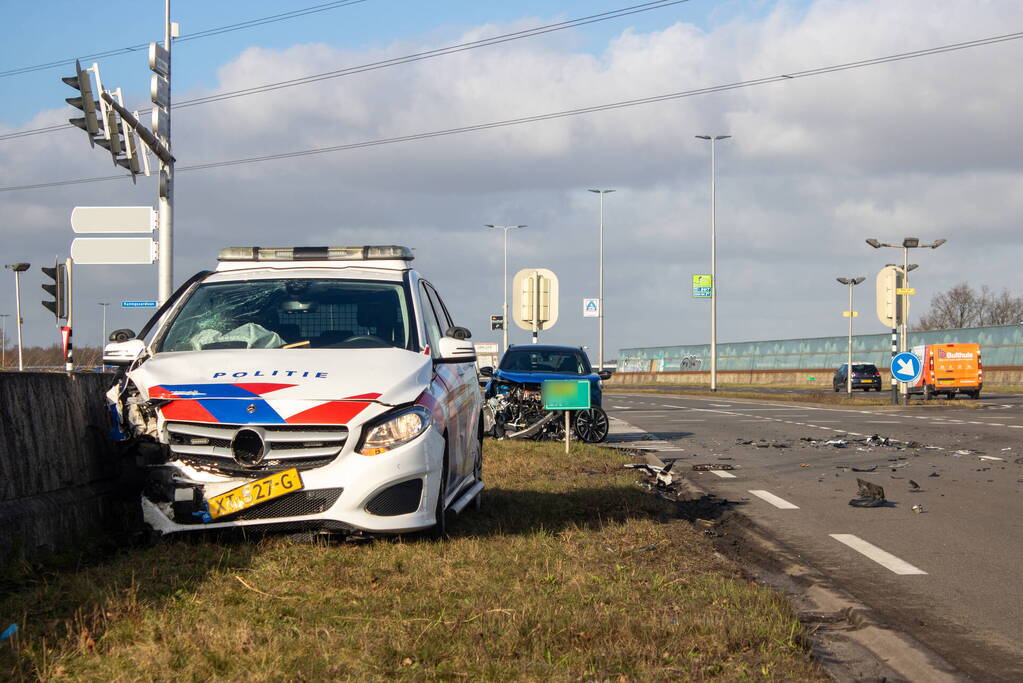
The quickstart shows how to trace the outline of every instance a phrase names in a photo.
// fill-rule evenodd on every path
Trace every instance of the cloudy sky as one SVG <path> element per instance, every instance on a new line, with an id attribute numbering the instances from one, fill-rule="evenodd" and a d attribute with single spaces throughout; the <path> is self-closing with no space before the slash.
<path id="1" fill-rule="evenodd" d="M 964 280 L 1022 294 L 1023 138 L 1021 134 L 1023 40 L 1010 40 L 915 58 L 805 76 L 801 72 L 1023 32 L 1023 3 L 1000 0 L 823 0 L 799 2 L 690 0 L 614 18 L 406 63 L 176 110 L 173 147 L 177 158 L 175 283 L 214 263 L 217 249 L 227 245 L 405 244 L 417 248 L 417 268 L 436 284 L 456 317 L 482 341 L 498 340 L 488 320 L 501 306 L 501 235 L 482 224 L 529 224 L 510 235 L 509 270 L 546 266 L 561 279 L 561 319 L 541 340 L 596 347 L 597 321 L 582 318 L 582 298 L 598 295 L 598 202 L 588 188 L 615 188 L 605 199 L 606 342 L 609 356 L 626 347 L 702 343 L 709 339 L 709 302 L 691 298 L 691 274 L 710 272 L 709 147 L 696 134 L 731 134 L 717 146 L 719 341 L 737 341 L 845 334 L 846 292 L 835 276 L 868 276 L 857 292 L 858 332 L 882 332 L 873 312 L 873 275 L 901 252 L 868 248 L 863 239 L 947 238 L 945 247 L 914 252 L 915 315 L 923 312 L 931 295 Z M 63 123 L 76 111 L 65 105 L 67 64 L 15 73 L 11 71 L 149 42 L 162 36 L 163 2 L 111 0 L 100 11 L 80 14 L 81 3 L 67 0 L 6 8 L 0 52 L 0 261 L 33 263 L 21 283 L 26 345 L 48 344 L 58 338 L 49 312 L 42 308 L 39 267 L 68 254 L 74 205 L 155 205 L 154 182 L 113 181 L 19 190 L 18 186 L 115 175 L 109 156 L 74 128 L 4 139 L 5 135 Z M 216 3 L 174 0 L 183 39 L 174 47 L 176 102 L 380 62 L 636 6 L 636 0 L 542 2 L 367 0 L 189 40 L 197 32 L 325 4 L 308 0 Z M 120 309 L 120 300 L 156 298 L 155 266 L 82 266 L 76 269 L 76 343 L 99 343 L 101 301 L 111 302 L 107 327 L 142 327 L 144 314 Z M 190 166 L 456 129 L 692 91 L 692 95 L 596 112 L 303 157 L 198 170 Z M 130 108 L 147 107 L 149 75 L 144 49 L 99 58 L 105 87 L 121 87 Z M 0 313 L 14 313 L 13 275 L 0 272 Z M 768 82 L 716 92 L 703 89 L 761 79 Z M 527 342 L 529 333 L 514 328 L 512 342 Z"/>

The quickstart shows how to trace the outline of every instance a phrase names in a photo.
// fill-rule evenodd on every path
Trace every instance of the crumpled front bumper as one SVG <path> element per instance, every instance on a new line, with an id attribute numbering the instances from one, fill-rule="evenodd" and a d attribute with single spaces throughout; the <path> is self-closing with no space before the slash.
<path id="1" fill-rule="evenodd" d="M 304 489 L 252 507 L 222 520 L 202 521 L 203 500 L 253 481 L 242 477 L 224 477 L 203 473 L 202 479 L 188 466 L 172 460 L 165 466 L 173 482 L 174 501 L 161 500 L 149 493 L 142 495 L 142 508 L 145 522 L 161 534 L 253 527 L 294 527 L 376 533 L 396 533 L 413 531 L 433 526 L 442 473 L 445 444 L 442 436 L 432 424 L 424 433 L 412 441 L 380 455 L 364 456 L 354 451 L 357 439 L 350 439 L 335 460 L 324 466 L 301 472 Z"/>

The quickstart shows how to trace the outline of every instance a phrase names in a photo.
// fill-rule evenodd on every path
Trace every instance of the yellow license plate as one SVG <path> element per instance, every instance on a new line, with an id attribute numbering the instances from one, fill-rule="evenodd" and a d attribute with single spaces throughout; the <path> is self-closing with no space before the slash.
<path id="1" fill-rule="evenodd" d="M 300 490 L 304 487 L 299 471 L 294 467 L 257 480 L 207 499 L 207 504 L 210 518 L 214 519 L 239 512 L 243 510 Z"/>

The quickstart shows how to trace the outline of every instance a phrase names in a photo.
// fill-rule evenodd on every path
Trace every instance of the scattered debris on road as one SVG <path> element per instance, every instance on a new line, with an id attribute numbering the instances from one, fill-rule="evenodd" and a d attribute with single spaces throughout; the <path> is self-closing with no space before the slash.
<path id="1" fill-rule="evenodd" d="M 876 471 L 877 467 L 878 466 L 874 465 L 866 468 L 861 468 L 853 467 L 850 469 L 854 472 L 858 472 L 863 473 L 872 472 Z"/>
<path id="2" fill-rule="evenodd" d="M 861 479 L 857 479 L 857 483 L 859 488 L 859 498 L 854 498 L 849 501 L 849 506 L 860 507 L 884 507 L 887 503 L 884 490 L 881 486 L 872 483 Z"/>
<path id="3" fill-rule="evenodd" d="M 786 440 L 772 441 L 762 439 L 758 440 L 744 439 L 739 438 L 735 440 L 736 445 L 751 445 L 757 448 L 776 448 L 780 449 L 791 448 L 792 445 L 790 441 Z"/>
<path id="4" fill-rule="evenodd" d="M 924 506 L 919 504 L 912 505 L 912 509 L 914 513 L 922 513 L 926 512 Z"/>
<path id="5" fill-rule="evenodd" d="M 702 471 L 725 470 L 733 470 L 735 469 L 734 465 L 726 463 L 705 463 L 701 464 L 695 464 L 691 466 L 692 471 Z"/>
<path id="6" fill-rule="evenodd" d="M 920 485 L 914 480 L 910 479 L 908 483 L 912 492 L 918 492 L 922 491 Z"/>

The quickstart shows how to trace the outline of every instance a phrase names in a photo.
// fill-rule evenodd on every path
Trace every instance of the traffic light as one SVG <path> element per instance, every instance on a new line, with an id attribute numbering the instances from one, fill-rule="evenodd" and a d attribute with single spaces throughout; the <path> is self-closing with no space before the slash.
<path id="1" fill-rule="evenodd" d="M 66 265 L 55 262 L 53 267 L 43 267 L 41 270 L 45 275 L 53 280 L 53 284 L 43 284 L 42 287 L 47 293 L 53 296 L 53 300 L 45 300 L 40 303 L 52 312 L 58 320 L 66 318 L 67 306 Z"/>
<path id="2" fill-rule="evenodd" d="M 491 330 L 504 330 L 504 321 L 503 316 L 499 315 L 491 315 Z"/>
<path id="3" fill-rule="evenodd" d="M 99 103 L 96 99 L 89 70 L 82 70 L 79 60 L 76 60 L 76 76 L 62 78 L 63 82 L 79 91 L 79 96 L 66 98 L 66 102 L 84 112 L 82 117 L 69 119 L 70 123 L 86 131 L 89 135 L 90 145 L 94 144 L 93 138 L 101 134 L 100 120 L 97 115 Z"/>

